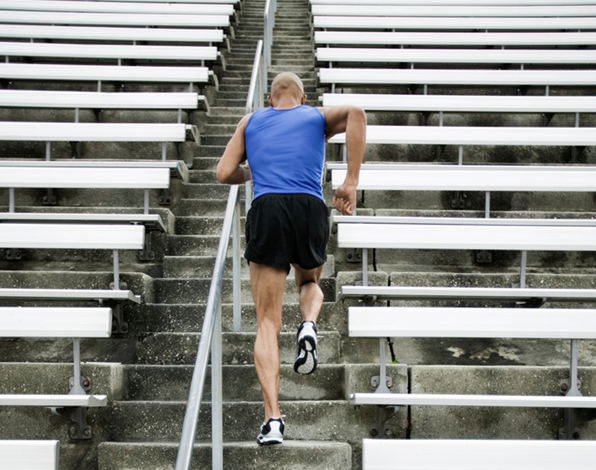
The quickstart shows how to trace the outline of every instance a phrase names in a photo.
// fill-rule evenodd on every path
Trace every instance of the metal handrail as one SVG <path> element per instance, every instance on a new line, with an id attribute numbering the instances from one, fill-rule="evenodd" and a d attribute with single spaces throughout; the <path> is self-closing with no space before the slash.
<path id="1" fill-rule="evenodd" d="M 273 42 L 273 30 L 275 23 L 275 14 L 277 10 L 277 0 L 267 0 L 266 3 L 264 15 L 264 68 L 267 73 L 271 64 L 271 50 Z M 264 90 L 267 91 L 267 78 L 265 75 L 265 83 Z"/>
<path id="2" fill-rule="evenodd" d="M 230 190 L 208 298 L 188 400 L 176 462 L 175 470 L 189 470 L 190 468 L 205 380 L 210 348 L 211 354 L 212 417 L 212 469 L 223 470 L 222 381 L 221 297 L 221 290 L 230 235 L 233 237 L 233 266 L 234 330 L 239 332 L 241 328 L 240 305 L 240 216 L 239 185 L 231 185 Z M 263 106 L 263 94 L 262 84 L 266 82 L 266 70 L 263 59 L 263 41 L 259 40 L 257 46 L 245 112 L 249 113 Z M 250 182 L 246 183 L 246 198 L 249 204 Z"/>

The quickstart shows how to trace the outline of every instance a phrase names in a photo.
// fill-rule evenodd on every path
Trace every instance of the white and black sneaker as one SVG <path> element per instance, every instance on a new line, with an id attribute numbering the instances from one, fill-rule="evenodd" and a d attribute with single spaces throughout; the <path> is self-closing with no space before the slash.
<path id="1" fill-rule="evenodd" d="M 261 425 L 261 431 L 257 438 L 257 443 L 260 445 L 270 445 L 281 444 L 283 441 L 284 423 L 281 418 L 271 418 L 268 422 Z"/>
<path id="2" fill-rule="evenodd" d="M 294 369 L 297 373 L 305 375 L 314 372 L 317 367 L 317 334 L 315 324 L 311 321 L 303 321 L 297 333 L 297 350 Z"/>

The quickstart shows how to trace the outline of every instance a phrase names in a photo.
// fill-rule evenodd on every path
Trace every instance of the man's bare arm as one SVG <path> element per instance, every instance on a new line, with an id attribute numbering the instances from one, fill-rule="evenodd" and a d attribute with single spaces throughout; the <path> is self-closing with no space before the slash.
<path id="1" fill-rule="evenodd" d="M 241 184 L 251 179 L 251 173 L 248 165 L 242 165 L 246 160 L 246 152 L 244 136 L 244 130 L 251 115 L 246 115 L 240 121 L 233 135 L 227 145 L 223 155 L 218 164 L 216 175 L 219 182 L 226 184 Z"/>
<path id="2" fill-rule="evenodd" d="M 343 214 L 350 215 L 354 213 L 356 206 L 356 189 L 358 184 L 360 169 L 364 153 L 366 140 L 366 114 L 362 109 L 354 106 L 341 106 L 332 108 L 320 108 L 326 123 L 326 138 L 330 138 L 335 135 L 342 132 L 346 132 L 346 148 L 348 169 L 344 183 L 337 188 L 332 202 L 335 208 Z"/>

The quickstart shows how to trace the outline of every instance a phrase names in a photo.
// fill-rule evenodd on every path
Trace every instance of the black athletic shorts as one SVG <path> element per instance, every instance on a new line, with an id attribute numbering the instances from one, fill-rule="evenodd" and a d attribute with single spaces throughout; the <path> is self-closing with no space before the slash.
<path id="1" fill-rule="evenodd" d="M 246 244 L 245 257 L 248 261 L 266 265 L 280 267 L 289 272 L 291 262 L 305 269 L 312 269 L 324 264 L 327 258 L 326 248 L 329 237 L 329 213 L 326 205 L 320 198 L 307 194 L 272 194 L 263 195 L 254 200 L 246 218 Z"/>

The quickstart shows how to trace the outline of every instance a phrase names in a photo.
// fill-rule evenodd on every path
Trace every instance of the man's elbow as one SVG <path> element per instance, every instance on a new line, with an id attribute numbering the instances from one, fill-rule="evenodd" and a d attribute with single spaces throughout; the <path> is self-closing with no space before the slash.
<path id="1" fill-rule="evenodd" d="M 216 171 L 216 177 L 218 182 L 224 184 L 230 184 L 230 179 L 231 173 L 221 165 L 218 164 Z"/>

